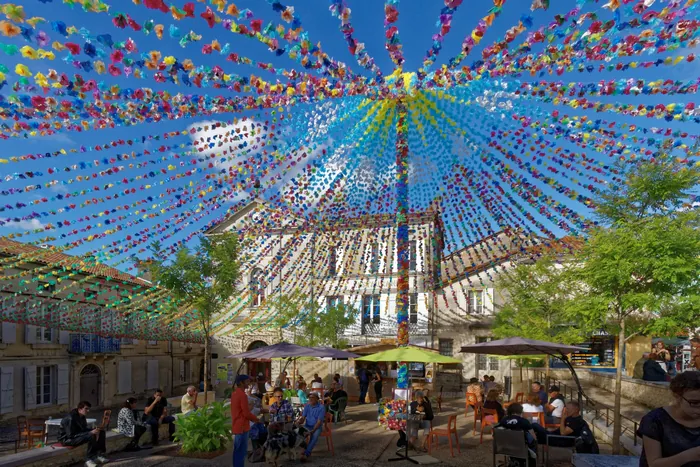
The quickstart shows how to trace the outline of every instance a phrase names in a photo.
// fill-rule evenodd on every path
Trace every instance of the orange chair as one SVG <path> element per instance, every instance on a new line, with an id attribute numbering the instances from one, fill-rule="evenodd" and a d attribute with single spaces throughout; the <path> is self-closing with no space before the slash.
<path id="1" fill-rule="evenodd" d="M 516 395 L 513 401 L 514 402 L 522 404 L 524 400 L 524 393 L 522 392 L 518 392 L 520 393 L 516 393 Z"/>
<path id="2" fill-rule="evenodd" d="M 483 444 L 483 437 L 484 429 L 489 426 L 495 427 L 499 421 L 498 416 L 498 412 L 494 409 L 482 408 L 481 409 L 482 414 L 481 415 L 480 444 Z M 493 427 L 492 432 L 493 434 Z"/>
<path id="3" fill-rule="evenodd" d="M 458 434 L 456 429 L 457 417 L 456 415 L 450 415 L 448 419 L 447 429 L 433 429 L 432 426 L 428 436 L 428 448 L 429 454 L 432 450 L 433 437 L 435 440 L 435 444 L 436 450 L 439 445 L 439 437 L 443 436 L 448 438 L 451 455 L 454 458 L 452 439 L 452 434 L 454 434 L 455 440 L 459 453 L 461 453 Z"/>
<path id="4" fill-rule="evenodd" d="M 18 416 L 16 419 L 17 423 L 18 437 L 18 447 L 22 447 L 22 439 L 24 436 L 26 444 L 28 442 L 28 438 L 29 434 L 27 422 L 27 418 L 24 416 Z"/>
<path id="5" fill-rule="evenodd" d="M 333 416 L 330 412 L 325 415 L 325 420 L 322 431 L 320 436 L 326 438 L 327 446 L 328 450 L 332 452 L 332 456 L 334 456 L 334 449 L 332 435 L 331 427 L 333 420 Z"/>
<path id="6" fill-rule="evenodd" d="M 443 398 L 443 386 L 440 387 L 440 392 L 436 400 L 438 409 L 438 413 L 441 413 L 441 409 Z"/>
<path id="7" fill-rule="evenodd" d="M 35 439 L 43 442 L 46 431 L 46 425 L 44 419 L 29 419 L 27 422 L 27 438 L 28 448 L 31 449 L 35 446 Z"/>
<path id="8" fill-rule="evenodd" d="M 465 406 L 465 417 L 468 416 L 468 411 L 469 407 L 472 407 L 475 411 L 479 404 L 477 394 L 468 392 L 466 393 Z"/>

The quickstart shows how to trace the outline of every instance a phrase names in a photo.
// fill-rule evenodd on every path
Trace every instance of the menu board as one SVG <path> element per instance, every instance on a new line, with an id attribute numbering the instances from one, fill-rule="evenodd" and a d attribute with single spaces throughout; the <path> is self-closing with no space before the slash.
<path id="1" fill-rule="evenodd" d="M 573 366 L 615 367 L 615 346 L 616 336 L 592 336 L 589 341 L 578 345 L 578 346 L 587 348 L 589 350 L 572 353 L 570 359 Z"/>

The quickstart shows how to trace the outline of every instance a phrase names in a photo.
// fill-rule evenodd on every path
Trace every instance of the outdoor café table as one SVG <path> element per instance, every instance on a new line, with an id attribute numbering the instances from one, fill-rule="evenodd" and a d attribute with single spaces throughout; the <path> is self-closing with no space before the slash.
<path id="1" fill-rule="evenodd" d="M 637 467 L 639 464 L 639 458 L 634 456 L 612 455 L 588 454 L 580 454 L 578 453 L 573 455 L 572 463 L 574 467 Z"/>
<path id="2" fill-rule="evenodd" d="M 55 426 L 56 427 L 60 427 L 61 422 L 63 418 L 57 418 L 53 419 L 49 419 L 45 421 L 46 428 L 45 433 L 44 440 L 44 444 L 48 444 L 49 427 Z M 88 418 L 86 419 L 88 426 L 93 427 L 97 420 L 93 418 Z"/>

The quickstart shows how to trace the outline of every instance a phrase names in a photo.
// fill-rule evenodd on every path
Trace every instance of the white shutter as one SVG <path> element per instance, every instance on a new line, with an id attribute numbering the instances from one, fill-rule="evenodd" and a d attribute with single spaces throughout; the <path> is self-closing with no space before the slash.
<path id="1" fill-rule="evenodd" d="M 28 366 L 24 368 L 24 377 L 25 383 L 24 387 L 25 393 L 25 410 L 30 410 L 36 408 L 36 366 Z"/>
<path id="2" fill-rule="evenodd" d="M 9 322 L 2 322 L 1 335 L 1 342 L 7 344 L 16 343 L 16 324 Z"/>
<path id="3" fill-rule="evenodd" d="M 158 360 L 147 360 L 147 389 L 153 389 L 158 388 L 159 380 L 159 375 Z"/>
<path id="4" fill-rule="evenodd" d="M 36 344 L 37 326 L 27 324 L 26 326 L 25 324 L 25 344 Z"/>
<path id="5" fill-rule="evenodd" d="M 14 385 L 14 367 L 2 367 L 0 370 L 0 414 L 12 413 L 14 410 L 14 399 L 13 395 Z"/>
<path id="6" fill-rule="evenodd" d="M 67 404 L 69 397 L 69 364 L 58 364 L 57 367 L 57 404 Z"/>
<path id="7" fill-rule="evenodd" d="M 59 344 L 62 345 L 69 345 L 70 343 L 70 335 L 69 331 L 59 331 Z"/>
<path id="8" fill-rule="evenodd" d="M 118 374 L 118 394 L 130 394 L 132 391 L 131 385 L 132 373 L 132 368 L 131 361 L 123 360 L 119 361 Z"/>
<path id="9" fill-rule="evenodd" d="M 180 377 L 179 381 L 182 382 L 186 381 L 185 374 L 185 360 L 180 360 L 179 364 L 180 368 Z"/>

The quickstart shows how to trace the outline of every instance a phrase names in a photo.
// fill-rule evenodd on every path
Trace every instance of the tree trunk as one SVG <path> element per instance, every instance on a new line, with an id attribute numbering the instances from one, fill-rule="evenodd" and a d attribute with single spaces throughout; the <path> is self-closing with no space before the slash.
<path id="1" fill-rule="evenodd" d="M 204 405 L 207 405 L 208 399 L 208 390 L 209 356 L 209 350 L 210 345 L 209 332 L 205 330 L 205 336 L 204 359 Z"/>
<path id="2" fill-rule="evenodd" d="M 612 449 L 614 455 L 620 454 L 621 422 L 620 412 L 621 408 L 621 388 L 622 366 L 623 362 L 622 353 L 624 351 L 625 339 L 625 320 L 623 317 L 620 321 L 620 329 L 618 339 L 617 360 L 615 386 L 614 411 L 613 410 L 614 418 L 613 426 Z"/>

